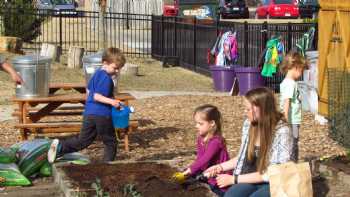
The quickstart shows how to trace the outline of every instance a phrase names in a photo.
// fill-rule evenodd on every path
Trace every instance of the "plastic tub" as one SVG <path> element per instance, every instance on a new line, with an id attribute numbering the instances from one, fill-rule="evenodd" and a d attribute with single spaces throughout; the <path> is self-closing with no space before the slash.
<path id="1" fill-rule="evenodd" d="M 224 92 L 228 92 L 231 90 L 234 80 L 235 76 L 236 77 L 234 69 L 234 67 L 215 66 L 210 66 L 210 68 L 213 80 L 215 90 Z"/>
<path id="2" fill-rule="evenodd" d="M 259 87 L 263 87 L 264 85 L 264 81 L 262 76 L 261 75 L 261 69 L 257 67 L 235 67 L 235 73 L 238 79 L 239 85 L 239 94 L 241 95 L 245 95 L 248 91 Z"/>

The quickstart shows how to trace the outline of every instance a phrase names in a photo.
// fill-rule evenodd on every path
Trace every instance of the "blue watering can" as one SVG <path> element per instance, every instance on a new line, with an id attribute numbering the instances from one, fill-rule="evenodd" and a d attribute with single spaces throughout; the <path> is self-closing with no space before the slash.
<path id="1" fill-rule="evenodd" d="M 123 104 L 120 104 L 120 108 L 118 109 L 114 107 L 112 107 L 112 119 L 114 128 L 119 128 L 123 129 L 128 127 L 129 125 L 129 115 L 134 112 L 134 108 L 132 107 L 127 106 Z"/>

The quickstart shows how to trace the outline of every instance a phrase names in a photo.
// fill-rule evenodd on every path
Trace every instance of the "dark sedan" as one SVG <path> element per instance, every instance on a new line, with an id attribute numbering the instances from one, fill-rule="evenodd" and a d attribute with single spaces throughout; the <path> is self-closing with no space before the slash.
<path id="1" fill-rule="evenodd" d="M 318 0 L 300 0 L 298 4 L 300 16 L 302 18 L 313 18 L 313 19 L 317 18 L 319 9 L 320 9 L 320 4 L 319 6 Z"/>
<path id="2" fill-rule="evenodd" d="M 67 16 L 75 16 L 79 13 L 76 10 L 76 6 L 77 6 L 74 0 L 37 0 L 37 8 L 44 12 L 49 10 L 49 11 L 53 12 L 53 15 L 59 15 L 59 14 Z"/>
<path id="3" fill-rule="evenodd" d="M 221 18 L 225 19 L 226 18 L 249 18 L 249 12 L 248 8 L 245 3 L 245 0 L 220 0 L 220 6 L 219 4 Z"/>

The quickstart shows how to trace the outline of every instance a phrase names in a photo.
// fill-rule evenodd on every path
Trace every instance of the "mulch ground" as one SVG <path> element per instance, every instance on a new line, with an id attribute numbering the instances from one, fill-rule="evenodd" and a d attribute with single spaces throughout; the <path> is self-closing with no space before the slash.
<path id="1" fill-rule="evenodd" d="M 138 161 L 149 160 L 178 160 L 178 168 L 184 168 L 190 164 L 195 158 L 195 145 L 196 133 L 192 116 L 193 111 L 198 105 L 209 103 L 218 106 L 223 115 L 223 130 L 229 152 L 232 157 L 235 156 L 240 145 L 241 127 L 245 118 L 242 97 L 236 97 L 226 96 L 222 97 L 208 96 L 166 96 L 132 101 L 131 104 L 136 110 L 131 119 L 139 119 L 139 127 L 137 131 L 131 135 L 130 139 L 131 145 L 131 150 L 128 154 L 123 150 L 121 142 L 117 156 L 117 160 L 134 160 Z M 329 137 L 328 132 L 328 127 L 320 125 L 314 121 L 314 116 L 308 113 L 304 113 L 300 136 L 300 158 L 341 155 L 344 154 L 345 149 Z M 16 142 L 18 138 L 18 133 L 13 127 L 15 121 L 6 121 L 0 123 L 0 129 L 1 135 L 0 146 L 8 146 Z M 93 160 L 97 161 L 102 159 L 103 151 L 103 144 L 98 141 L 82 152 L 89 155 Z"/>
<path id="2" fill-rule="evenodd" d="M 238 97 L 223 96 L 219 97 L 211 96 L 165 96 L 146 99 L 142 99 L 130 102 L 136 111 L 131 118 L 139 120 L 139 127 L 137 131 L 131 135 L 131 151 L 127 154 L 120 145 L 118 152 L 117 159 L 145 160 L 161 160 L 176 159 L 183 161 L 184 167 L 195 158 L 195 145 L 196 133 L 192 116 L 193 110 L 198 106 L 202 104 L 209 103 L 218 106 L 223 115 L 223 132 L 227 142 L 227 147 L 232 157 L 236 154 L 240 145 L 241 127 L 245 118 L 242 97 Z M 311 157 L 330 156 L 335 155 L 344 154 L 345 149 L 329 137 L 328 132 L 328 127 L 320 125 L 314 121 L 314 116 L 308 113 L 304 113 L 300 136 L 300 158 Z M 2 137 L 0 141 L 0 146 L 8 146 L 18 141 L 18 132 L 13 127 L 15 120 L 0 122 L 0 130 Z M 83 151 L 88 154 L 94 159 L 100 160 L 103 153 L 103 145 L 100 141 L 91 145 L 88 149 Z"/>

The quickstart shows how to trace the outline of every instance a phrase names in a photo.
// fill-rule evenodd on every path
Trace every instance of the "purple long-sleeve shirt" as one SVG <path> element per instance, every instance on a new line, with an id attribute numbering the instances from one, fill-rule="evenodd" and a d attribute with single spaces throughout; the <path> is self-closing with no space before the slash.
<path id="1" fill-rule="evenodd" d="M 205 144 L 203 140 L 204 138 L 200 136 L 198 136 L 197 141 L 197 157 L 195 161 L 195 162 L 190 165 L 191 175 L 194 175 L 202 172 L 208 168 L 214 165 L 219 164 L 228 160 L 229 160 L 229 155 L 225 146 L 223 138 L 220 136 L 215 135 Z M 207 181 L 211 185 L 216 185 L 216 181 L 215 178 L 211 178 Z"/>

